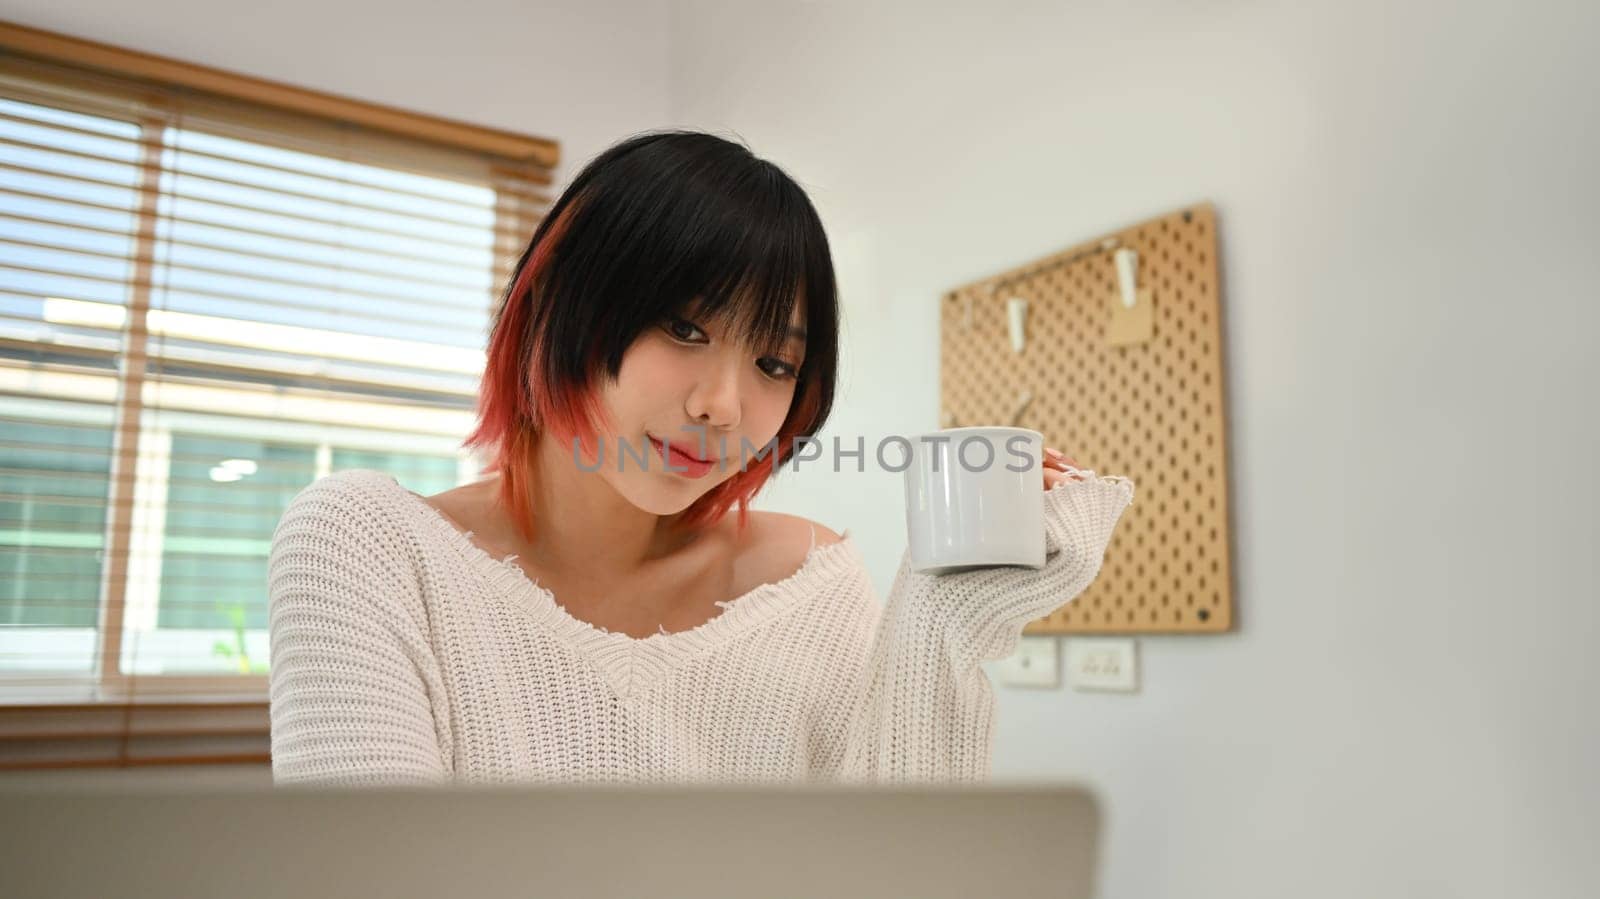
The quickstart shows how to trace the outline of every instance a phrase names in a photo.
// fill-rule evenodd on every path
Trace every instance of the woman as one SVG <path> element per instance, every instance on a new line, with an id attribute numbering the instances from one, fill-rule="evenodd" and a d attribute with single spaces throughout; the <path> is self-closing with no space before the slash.
<path id="1" fill-rule="evenodd" d="M 425 498 L 372 470 L 339 471 L 305 488 L 288 507 L 274 536 L 269 565 L 273 768 L 278 782 L 370 783 L 410 781 L 978 781 L 988 776 L 994 706 L 982 662 L 1010 654 L 1024 625 L 1076 597 L 1095 577 L 1114 525 L 1133 494 L 1126 479 L 1095 477 L 1052 449 L 1043 471 L 1048 560 L 1042 570 L 998 568 L 937 577 L 912 574 L 904 557 L 887 601 L 880 606 L 854 540 L 798 516 L 749 511 L 747 502 L 831 410 L 837 351 L 836 287 L 825 233 L 807 195 L 781 170 L 728 140 L 689 131 L 647 133 L 611 147 L 583 169 L 534 232 L 494 322 L 472 444 L 488 450 L 493 477 Z"/>

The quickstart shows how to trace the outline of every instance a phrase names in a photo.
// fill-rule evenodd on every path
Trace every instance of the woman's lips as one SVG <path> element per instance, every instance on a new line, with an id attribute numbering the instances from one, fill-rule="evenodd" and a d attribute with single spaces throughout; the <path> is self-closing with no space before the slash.
<path id="1" fill-rule="evenodd" d="M 668 446 L 652 435 L 647 435 L 652 443 L 663 456 L 663 461 L 669 463 L 667 470 L 682 476 L 696 478 L 703 477 L 715 467 L 715 462 L 701 460 L 684 454 L 676 448 Z"/>

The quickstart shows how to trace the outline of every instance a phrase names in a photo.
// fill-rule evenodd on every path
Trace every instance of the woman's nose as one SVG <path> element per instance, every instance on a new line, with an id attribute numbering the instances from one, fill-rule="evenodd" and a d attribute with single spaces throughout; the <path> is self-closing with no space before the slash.
<path id="1" fill-rule="evenodd" d="M 718 363 L 713 369 L 708 371 L 697 385 L 691 397 L 687 411 L 693 420 L 717 429 L 731 429 L 739 424 L 741 412 L 739 373 L 732 364 Z"/>

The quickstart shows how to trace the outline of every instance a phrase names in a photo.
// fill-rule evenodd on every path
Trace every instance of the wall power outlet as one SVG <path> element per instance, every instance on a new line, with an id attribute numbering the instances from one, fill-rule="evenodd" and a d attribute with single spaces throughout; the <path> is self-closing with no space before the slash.
<path id="1" fill-rule="evenodd" d="M 1016 651 L 996 664 L 996 673 L 1000 683 L 1011 686 L 1046 688 L 1057 688 L 1060 682 L 1059 671 L 1058 640 L 1055 636 L 1024 635 L 1020 638 Z"/>
<path id="2" fill-rule="evenodd" d="M 1135 692 L 1139 685 L 1136 645 L 1133 639 L 1073 638 L 1067 641 L 1067 681 L 1074 689 Z"/>

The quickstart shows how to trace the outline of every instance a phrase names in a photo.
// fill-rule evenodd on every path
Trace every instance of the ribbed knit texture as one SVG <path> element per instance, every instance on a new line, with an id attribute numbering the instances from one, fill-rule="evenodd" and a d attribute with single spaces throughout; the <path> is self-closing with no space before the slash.
<path id="1" fill-rule="evenodd" d="M 722 604 L 723 613 L 692 630 L 635 638 L 577 621 L 510 558 L 495 559 L 420 498 L 381 472 L 357 469 L 325 476 L 296 495 L 276 528 L 269 560 L 271 761 L 277 783 L 369 784 L 431 782 L 718 783 L 975 783 L 989 777 L 994 715 L 992 688 L 980 663 L 1009 656 L 1026 625 L 1077 597 L 1098 574 L 1115 525 L 1134 495 L 1131 481 L 1084 472 L 1085 480 L 1060 483 L 1045 493 L 1046 567 L 990 568 L 940 576 L 914 574 L 905 553 L 886 602 L 880 604 L 854 538 L 813 546 L 797 572 Z"/>

